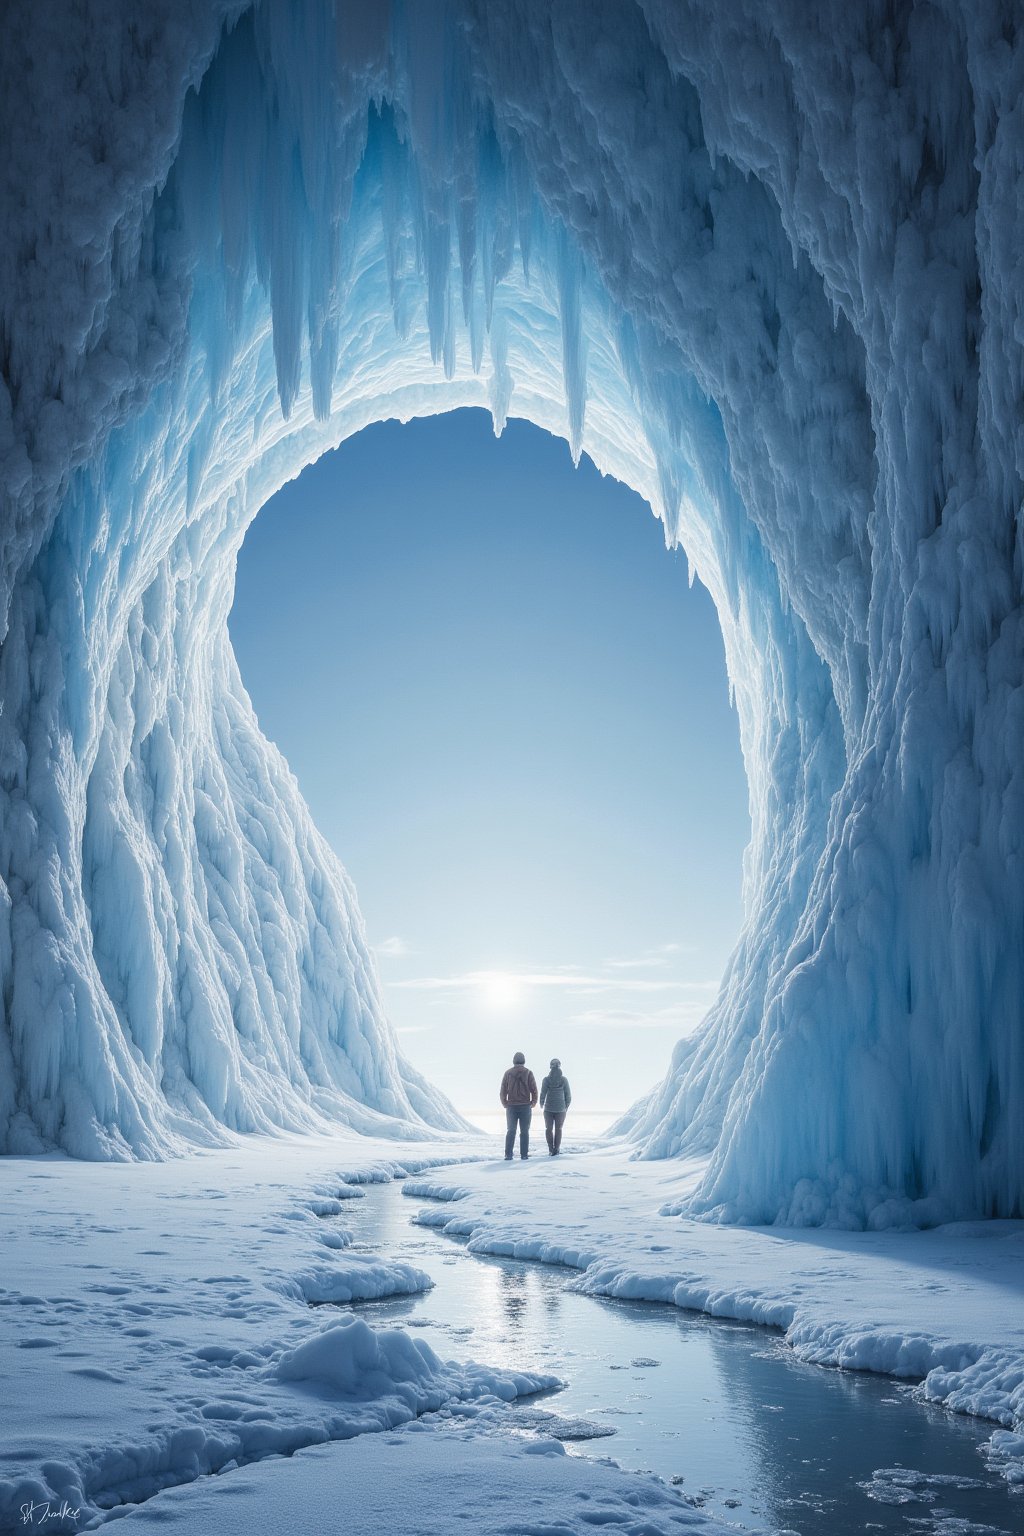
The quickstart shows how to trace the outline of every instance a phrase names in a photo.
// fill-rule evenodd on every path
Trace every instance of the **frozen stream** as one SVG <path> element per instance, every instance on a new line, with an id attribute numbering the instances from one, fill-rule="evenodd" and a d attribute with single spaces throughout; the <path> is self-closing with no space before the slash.
<path id="1" fill-rule="evenodd" d="M 743 1527 L 799 1532 L 799 1536 L 858 1536 L 870 1532 L 956 1536 L 1024 1530 L 1024 1499 L 989 1470 L 981 1452 L 988 1433 L 984 1423 L 908 1401 L 911 1388 L 882 1377 L 824 1369 L 799 1362 L 772 1331 L 654 1304 L 602 1301 L 565 1290 L 573 1275 L 562 1268 L 470 1255 L 461 1243 L 410 1223 L 423 1202 L 405 1199 L 399 1183 L 367 1187 L 365 1199 L 347 1201 L 342 1222 L 354 1231 L 356 1249 L 407 1259 L 428 1271 L 436 1287 L 425 1295 L 362 1305 L 369 1321 L 419 1329 L 439 1354 L 556 1372 L 569 1382 L 567 1388 L 538 1406 L 615 1431 L 614 1436 L 574 1441 L 571 1449 L 597 1456 L 610 1455 L 624 1467 L 650 1470 L 679 1485 L 681 1496 Z"/>

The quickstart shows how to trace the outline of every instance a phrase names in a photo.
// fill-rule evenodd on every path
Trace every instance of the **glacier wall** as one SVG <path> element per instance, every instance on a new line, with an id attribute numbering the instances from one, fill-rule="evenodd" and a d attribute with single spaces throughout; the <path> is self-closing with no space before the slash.
<path id="1" fill-rule="evenodd" d="M 56 1145 L 83 1156 L 157 1155 L 237 1130 L 347 1123 L 406 1135 L 457 1124 L 451 1108 L 395 1052 L 350 883 L 313 826 L 284 762 L 259 731 L 226 636 L 236 554 L 247 524 L 282 482 L 367 422 L 476 404 L 531 418 L 643 493 L 716 599 L 751 787 L 744 926 L 709 1018 L 626 1124 L 644 1155 L 711 1154 L 693 1209 L 728 1219 L 888 1223 L 1020 1211 L 1024 1186 L 1024 947 L 1021 569 L 1021 189 L 1024 53 L 1014 4 L 715 5 L 708 0 L 357 0 L 77 6 L 58 35 L 30 0 L 12 0 L 3 43 L 6 244 L 0 251 L 0 459 L 5 509 L 0 560 L 0 1149 Z"/>

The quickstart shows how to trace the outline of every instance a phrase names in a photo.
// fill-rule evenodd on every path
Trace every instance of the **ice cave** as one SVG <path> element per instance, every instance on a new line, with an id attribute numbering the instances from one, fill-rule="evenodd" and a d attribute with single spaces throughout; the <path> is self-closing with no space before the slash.
<path id="1" fill-rule="evenodd" d="M 473 405 L 539 423 L 645 496 L 716 600 L 740 724 L 751 811 L 742 930 L 708 1017 L 621 1126 L 640 1159 L 709 1156 L 687 1211 L 719 1220 L 882 1227 L 1024 1211 L 1024 631 L 1021 612 L 1024 364 L 1024 30 L 1017 1 L 610 0 L 163 0 L 60 6 L 8 0 L 3 29 L 0 315 L 0 1152 L 156 1160 L 253 1131 L 351 1129 L 409 1140 L 459 1123 L 443 1093 L 406 1064 L 391 1033 L 351 882 L 312 822 L 282 755 L 259 730 L 227 636 L 237 553 L 248 524 L 280 486 L 365 424 Z"/>

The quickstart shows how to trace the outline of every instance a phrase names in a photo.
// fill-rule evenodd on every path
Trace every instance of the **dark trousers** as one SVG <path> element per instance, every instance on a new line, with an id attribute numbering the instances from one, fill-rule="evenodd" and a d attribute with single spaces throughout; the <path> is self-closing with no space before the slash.
<path id="1" fill-rule="evenodd" d="M 545 1132 L 549 1152 L 558 1154 L 561 1144 L 563 1127 L 567 1111 L 555 1112 L 544 1110 Z"/>
<path id="2" fill-rule="evenodd" d="M 517 1127 L 519 1128 L 520 1144 L 520 1157 L 527 1158 L 529 1150 L 529 1132 L 532 1116 L 532 1107 L 528 1104 L 520 1104 L 506 1106 L 506 1115 L 507 1131 L 505 1145 L 505 1159 L 512 1159 Z"/>

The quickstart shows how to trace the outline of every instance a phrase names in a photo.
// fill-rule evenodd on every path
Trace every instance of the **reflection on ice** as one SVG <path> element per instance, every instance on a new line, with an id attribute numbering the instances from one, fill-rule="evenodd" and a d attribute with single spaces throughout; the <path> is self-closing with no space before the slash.
<path id="1" fill-rule="evenodd" d="M 427 1301 L 404 1297 L 375 1305 L 374 1319 L 416 1329 L 442 1356 L 471 1357 L 496 1367 L 548 1371 L 567 1380 L 565 1391 L 511 1412 L 515 1427 L 526 1430 L 539 1411 L 591 1429 L 576 1451 L 597 1456 L 610 1452 L 623 1467 L 652 1470 L 679 1488 L 686 1502 L 747 1528 L 799 1531 L 799 1536 L 861 1536 L 866 1529 L 907 1536 L 904 1503 L 928 1518 L 927 1531 L 954 1530 L 933 1523 L 932 1510 L 945 1509 L 964 1532 L 1015 1532 L 1021 1523 L 1020 1501 L 986 1467 L 978 1451 L 988 1436 L 984 1424 L 920 1405 L 888 1378 L 825 1369 L 798 1361 L 777 1336 L 759 1328 L 652 1304 L 598 1300 L 564 1289 L 570 1274 L 561 1268 L 475 1255 L 429 1228 L 410 1225 L 410 1204 L 396 1184 L 373 1190 L 351 1218 L 357 1249 L 364 1245 L 383 1255 L 397 1251 L 436 1281 Z M 574 1442 L 578 1437 L 547 1425 L 544 1432 Z"/>

